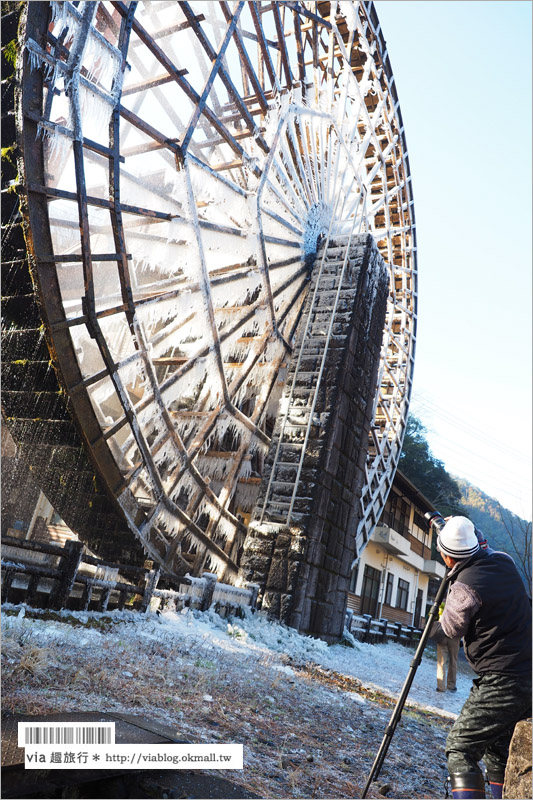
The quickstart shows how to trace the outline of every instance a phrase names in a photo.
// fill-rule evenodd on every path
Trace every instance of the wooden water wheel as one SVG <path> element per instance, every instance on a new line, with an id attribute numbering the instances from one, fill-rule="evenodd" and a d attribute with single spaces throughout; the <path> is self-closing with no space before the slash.
<path id="1" fill-rule="evenodd" d="M 235 580 L 248 517 L 256 497 L 314 255 L 324 237 L 371 232 L 390 271 L 390 292 L 369 450 L 360 531 L 366 540 L 384 505 L 400 453 L 410 396 L 416 326 L 416 241 L 409 164 L 401 114 L 386 46 L 372 2 L 147 2 L 28 2 L 21 38 L 20 97 L 17 118 L 22 155 L 24 206 L 34 274 L 53 361 L 94 465 L 147 553 L 173 573 L 213 571 L 226 580 Z"/>

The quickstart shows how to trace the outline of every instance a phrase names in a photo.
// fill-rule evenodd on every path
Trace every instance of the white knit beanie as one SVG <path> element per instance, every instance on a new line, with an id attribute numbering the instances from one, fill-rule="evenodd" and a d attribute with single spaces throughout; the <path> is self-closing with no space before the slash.
<path id="1" fill-rule="evenodd" d="M 471 557 L 479 548 L 479 544 L 473 523 L 467 518 L 462 516 L 457 516 L 451 518 L 443 528 L 437 538 L 437 547 L 444 554 L 456 560 L 461 560 Z"/>

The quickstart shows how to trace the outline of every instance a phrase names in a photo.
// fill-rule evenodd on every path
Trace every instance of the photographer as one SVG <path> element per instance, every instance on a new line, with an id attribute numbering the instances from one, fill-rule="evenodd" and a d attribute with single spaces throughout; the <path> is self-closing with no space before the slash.
<path id="1" fill-rule="evenodd" d="M 485 798 L 484 781 L 478 762 L 484 759 L 493 797 L 501 798 L 510 741 L 517 721 L 531 716 L 531 605 L 521 578 L 511 557 L 504 553 L 481 548 L 472 522 L 465 517 L 451 517 L 437 537 L 437 546 L 448 568 L 450 586 L 443 615 L 433 629 L 431 636 L 437 642 L 445 637 L 464 639 L 465 653 L 471 665 L 478 675 L 467 699 L 447 739 L 446 752 L 454 798 Z"/>

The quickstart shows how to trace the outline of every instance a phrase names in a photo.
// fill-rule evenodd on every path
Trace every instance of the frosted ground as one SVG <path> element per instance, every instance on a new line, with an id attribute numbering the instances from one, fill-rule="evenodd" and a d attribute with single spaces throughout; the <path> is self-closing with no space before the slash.
<path id="1" fill-rule="evenodd" d="M 46 713 L 81 710 L 111 711 L 139 714 L 175 728 L 181 737 L 198 742 L 243 742 L 245 770 L 223 774 L 255 796 L 267 798 L 304 797 L 359 797 L 395 702 L 408 673 L 413 651 L 397 644 L 373 645 L 355 642 L 353 647 L 327 644 L 267 620 L 262 614 L 249 614 L 243 619 L 224 620 L 213 612 L 150 613 L 114 612 L 104 615 L 71 611 L 51 620 L 31 618 L 31 611 L 5 604 L 3 631 L 3 709 L 20 713 Z M 444 739 L 470 689 L 472 673 L 464 661 L 459 669 L 457 693 L 436 693 L 436 660 L 430 649 L 424 655 L 379 781 L 370 789 L 370 797 L 443 797 L 445 776 Z"/>

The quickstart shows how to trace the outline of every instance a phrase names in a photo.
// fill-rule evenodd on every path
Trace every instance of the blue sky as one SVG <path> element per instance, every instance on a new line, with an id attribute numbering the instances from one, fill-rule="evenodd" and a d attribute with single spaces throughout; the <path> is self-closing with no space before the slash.
<path id="1" fill-rule="evenodd" d="M 526 0 L 376 0 L 375 5 L 387 43 L 405 127 L 413 182 L 418 244 L 419 290 L 419 319 L 412 410 L 428 427 L 428 438 L 433 454 L 444 462 L 448 470 L 470 481 L 522 517 L 531 520 L 531 239 L 531 93 L 531 3 Z"/>

